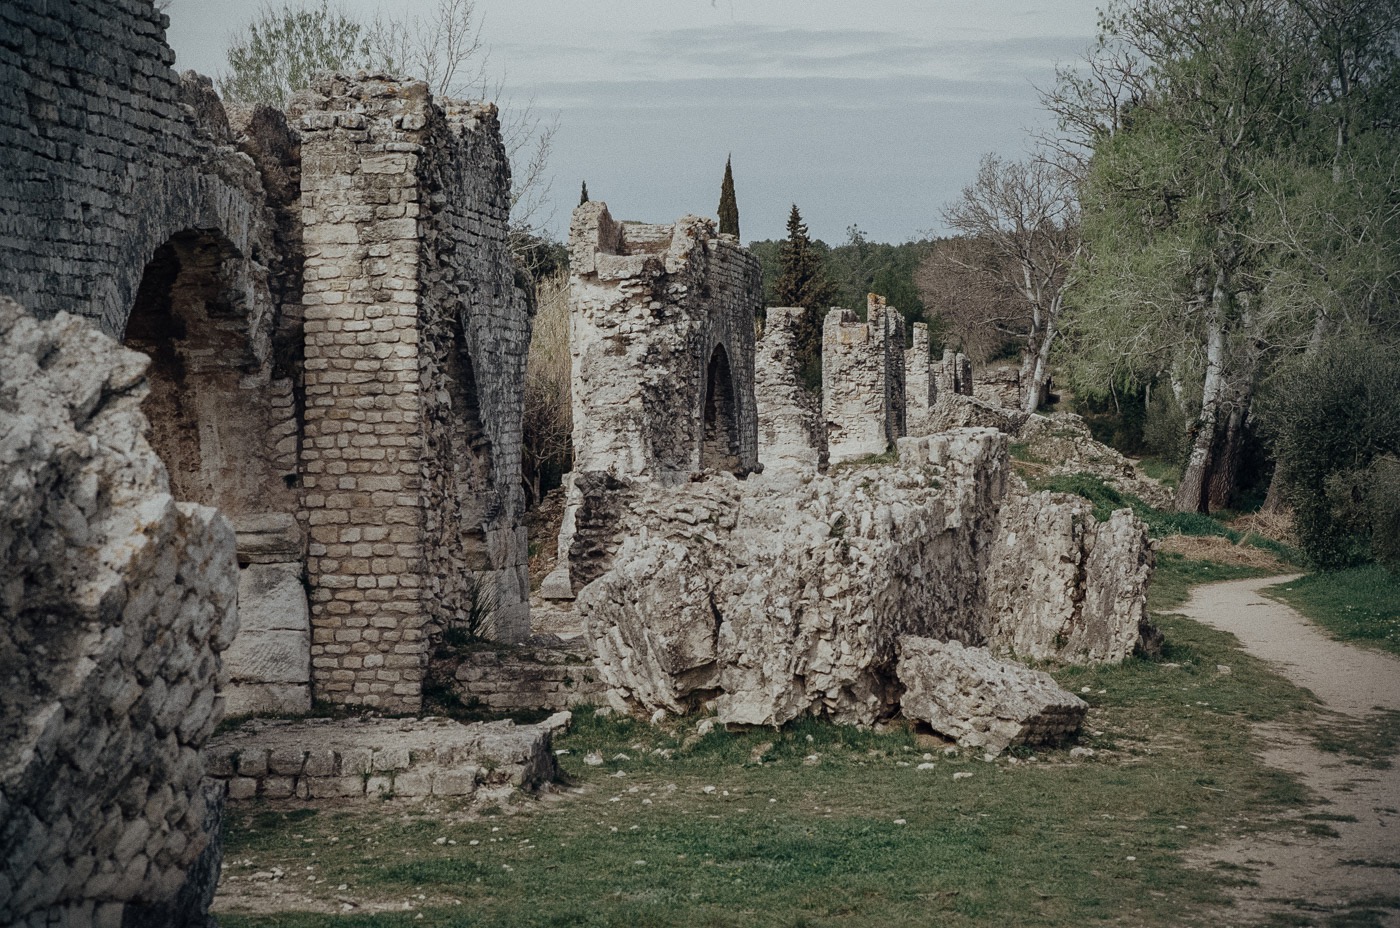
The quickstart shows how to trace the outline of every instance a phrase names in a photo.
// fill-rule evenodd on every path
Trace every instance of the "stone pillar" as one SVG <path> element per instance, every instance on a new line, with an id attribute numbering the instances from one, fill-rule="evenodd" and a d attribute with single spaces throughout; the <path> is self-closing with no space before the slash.
<path id="1" fill-rule="evenodd" d="M 419 420 L 418 323 L 418 221 L 422 204 L 416 176 L 422 147 L 399 135 L 406 121 L 422 128 L 424 93 L 367 100 L 374 112 L 354 105 L 341 81 L 301 119 L 303 160 L 302 193 L 305 251 L 305 425 L 303 481 L 310 538 L 308 572 L 312 593 L 312 670 L 316 695 L 331 702 L 368 705 L 391 711 L 417 711 L 421 701 L 426 611 L 421 599 L 422 517 L 417 504 L 423 443 Z"/>
<path id="2" fill-rule="evenodd" d="M 886 353 L 885 338 L 876 336 L 871 327 L 850 310 L 833 308 L 826 317 L 823 329 L 823 390 L 822 413 L 826 428 L 830 463 L 834 464 L 884 452 L 888 449 L 889 399 L 885 374 Z"/>
<path id="3" fill-rule="evenodd" d="M 889 307 L 885 298 L 872 293 L 867 297 L 867 322 L 883 350 L 884 382 L 886 397 L 886 440 L 892 448 L 897 439 L 906 434 L 905 330 L 905 320 L 899 311 Z"/>
<path id="4" fill-rule="evenodd" d="M 906 354 L 905 374 L 907 403 L 906 415 L 909 434 L 917 434 L 916 430 L 922 428 L 934 404 L 937 394 L 937 379 L 934 373 L 930 350 L 929 327 L 923 323 L 913 323 L 912 346 Z"/>
<path id="5" fill-rule="evenodd" d="M 764 337 L 757 343 L 755 366 L 755 391 L 759 422 L 759 457 L 765 472 L 786 471 L 813 473 L 825 467 L 827 457 L 826 436 L 818 401 L 800 382 L 795 348 L 798 328 L 808 311 L 804 308 L 774 307 L 767 310 Z"/>

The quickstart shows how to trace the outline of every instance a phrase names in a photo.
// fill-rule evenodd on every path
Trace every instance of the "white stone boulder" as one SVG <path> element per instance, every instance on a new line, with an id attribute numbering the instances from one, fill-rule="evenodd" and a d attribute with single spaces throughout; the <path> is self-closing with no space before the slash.
<path id="1" fill-rule="evenodd" d="M 899 705 L 905 718 L 928 723 L 934 731 L 963 745 L 997 753 L 1018 744 L 1034 745 L 1058 741 L 1078 731 L 1088 707 L 1080 698 L 1064 690 L 1046 673 L 995 658 L 987 649 L 908 635 L 899 639 L 898 679 L 905 689 Z"/>

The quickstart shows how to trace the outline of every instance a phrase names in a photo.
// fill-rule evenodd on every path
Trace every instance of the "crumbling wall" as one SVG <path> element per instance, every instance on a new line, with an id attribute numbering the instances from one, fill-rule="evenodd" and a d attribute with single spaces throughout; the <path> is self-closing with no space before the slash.
<path id="1" fill-rule="evenodd" d="M 801 308 L 769 307 L 767 311 L 763 337 L 757 344 L 754 377 L 759 430 L 758 439 L 759 456 L 765 473 L 786 470 L 812 474 L 825 467 L 827 459 L 826 435 L 818 398 L 804 387 L 799 378 L 796 344 L 799 329 L 808 310 Z"/>
<path id="2" fill-rule="evenodd" d="M 762 303 L 759 262 L 730 238 L 716 235 L 712 221 L 688 215 L 672 226 L 614 221 L 603 202 L 588 202 L 574 210 L 570 236 L 570 280 L 573 407 L 573 457 L 557 568 L 540 589 L 547 598 L 570 599 L 582 581 L 570 573 L 603 550 L 594 536 L 578 528 L 592 526 L 611 538 L 617 528 L 608 524 L 605 500 L 586 491 L 609 480 L 644 481 L 676 486 L 707 470 L 746 475 L 758 467 L 758 419 L 754 388 L 754 324 Z"/>
<path id="3" fill-rule="evenodd" d="M 765 475 L 747 480 L 713 479 L 671 489 L 637 483 L 611 494 L 625 532 L 608 569 L 579 592 L 576 605 L 612 702 L 624 710 L 683 712 L 710 707 L 726 722 L 776 725 L 806 713 L 867 724 L 896 712 L 900 695 L 894 668 L 900 636 L 913 635 L 1081 662 L 1120 660 L 1137 641 L 1150 564 L 1144 526 L 1124 512 L 1088 542 L 1084 523 L 1055 518 L 1069 503 L 1010 495 L 1008 436 L 994 429 L 962 429 L 898 441 L 899 463 L 840 469 L 799 482 Z M 1068 578 L 1058 569 L 1034 569 L 1039 560 L 1077 555 L 1079 565 Z"/>
<path id="4" fill-rule="evenodd" d="M 236 133 L 207 78 L 172 71 L 173 54 L 163 41 L 166 18 L 147 2 L 102 3 L 86 0 L 61 4 L 12 3 L 0 13 L 0 118 L 0 190 L 0 291 L 14 292 L 41 319 L 62 311 L 89 318 L 106 333 L 151 356 L 145 408 L 151 445 L 167 467 L 174 497 L 217 507 L 238 523 L 297 513 L 298 426 L 295 408 L 293 352 L 276 350 L 288 341 L 280 307 L 296 301 L 298 253 L 277 218 L 295 195 L 295 141 L 266 107 L 250 110 Z M 243 644 L 229 659 L 239 683 L 228 694 L 235 711 L 309 709 L 308 663 L 304 648 L 294 681 L 264 679 L 256 655 L 262 630 L 253 623 Z M 300 584 L 300 545 L 285 561 Z"/>
<path id="5" fill-rule="evenodd" d="M 937 396 L 937 379 L 932 358 L 928 325 L 924 323 L 914 323 L 912 327 L 912 344 L 905 356 L 905 374 L 907 403 L 906 410 L 907 434 L 915 435 L 922 434 L 919 430 L 928 419 Z"/>
<path id="6" fill-rule="evenodd" d="M 904 319 L 897 311 L 889 308 L 883 298 L 870 294 L 864 323 L 853 311 L 836 308 L 828 312 L 823 329 L 823 387 L 822 414 L 825 424 L 830 460 L 833 464 L 887 452 L 906 431 Z"/>
<path id="7" fill-rule="evenodd" d="M 0 299 L 0 682 L 0 847 L 0 924 L 29 926 L 137 924 L 154 928 L 202 924 L 217 878 L 217 795 L 204 792 L 201 750 L 223 713 L 221 654 L 235 636 L 238 571 L 233 530 L 212 508 L 172 500 L 165 470 L 145 439 L 146 357 L 123 349 L 84 320 L 65 314 L 40 322 L 11 301 Z M 194 867 L 208 849 L 213 863 Z"/>
<path id="8" fill-rule="evenodd" d="M 573 360 L 574 472 L 605 471 L 621 476 L 681 482 L 703 469 L 708 444 L 730 460 L 725 470 L 748 474 L 757 464 L 757 417 L 754 398 L 754 325 L 762 301 L 759 262 L 733 241 L 717 237 L 711 221 L 688 215 L 671 227 L 614 221 L 604 203 L 590 202 L 575 209 L 570 232 L 571 355 Z"/>
<path id="9" fill-rule="evenodd" d="M 529 321 L 525 302 L 514 286 L 504 248 L 508 177 L 493 108 L 454 108 L 451 118 L 432 102 L 425 84 L 372 75 L 358 79 L 327 77 L 299 99 L 305 244 L 306 436 L 303 457 L 305 504 L 311 535 L 308 569 L 312 590 L 312 664 L 318 692 L 330 700 L 406 710 L 419 707 L 429 630 L 460 621 L 481 602 L 480 587 L 497 598 L 495 634 L 511 639 L 528 631 L 523 510 L 519 476 L 521 395 Z"/>

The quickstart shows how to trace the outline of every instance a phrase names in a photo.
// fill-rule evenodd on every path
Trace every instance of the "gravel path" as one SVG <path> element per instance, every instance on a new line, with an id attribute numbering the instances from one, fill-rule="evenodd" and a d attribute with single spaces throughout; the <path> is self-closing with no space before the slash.
<path id="1" fill-rule="evenodd" d="M 1258 726 L 1265 763 L 1298 775 L 1315 795 L 1316 804 L 1283 817 L 1335 830 L 1335 838 L 1300 828 L 1212 847 L 1197 862 L 1205 866 L 1231 865 L 1246 868 L 1255 884 L 1238 889 L 1235 908 L 1219 913 L 1219 924 L 1255 924 L 1276 913 L 1316 920 L 1302 924 L 1328 924 L 1328 914 L 1355 910 L 1367 899 L 1400 897 L 1400 757 L 1387 769 L 1347 762 L 1347 756 L 1319 751 L 1307 733 L 1279 725 Z M 1237 636 L 1246 650 L 1272 664 L 1293 682 L 1312 691 L 1341 724 L 1357 722 L 1378 711 L 1400 710 L 1400 659 L 1335 641 L 1292 608 L 1262 595 L 1260 589 L 1296 579 L 1285 575 L 1200 586 L 1179 613 Z M 1346 922 L 1400 927 L 1400 910 L 1373 907 L 1375 921 Z"/>

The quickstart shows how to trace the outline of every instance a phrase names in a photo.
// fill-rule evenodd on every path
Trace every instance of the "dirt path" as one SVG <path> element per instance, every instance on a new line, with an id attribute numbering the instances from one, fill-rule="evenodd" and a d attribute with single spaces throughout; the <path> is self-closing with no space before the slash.
<path id="1" fill-rule="evenodd" d="M 1286 816 L 1299 826 L 1269 836 L 1230 841 L 1212 848 L 1196 862 L 1205 865 L 1244 868 L 1253 884 L 1238 889 L 1236 907 L 1220 914 L 1221 924 L 1253 924 L 1274 915 L 1313 920 L 1285 924 L 1328 924 L 1328 913 L 1368 919 L 1345 924 L 1400 926 L 1400 804 L 1400 763 L 1382 768 L 1318 750 L 1306 731 L 1273 725 L 1258 727 L 1266 764 L 1297 774 L 1317 797 L 1317 804 Z M 1237 636 L 1247 651 L 1275 665 L 1288 679 L 1312 691 L 1340 724 L 1363 720 L 1377 711 L 1400 710 L 1400 660 L 1335 641 L 1294 610 L 1259 593 L 1261 588 L 1289 581 L 1294 577 L 1271 577 L 1200 586 L 1179 613 Z"/>

